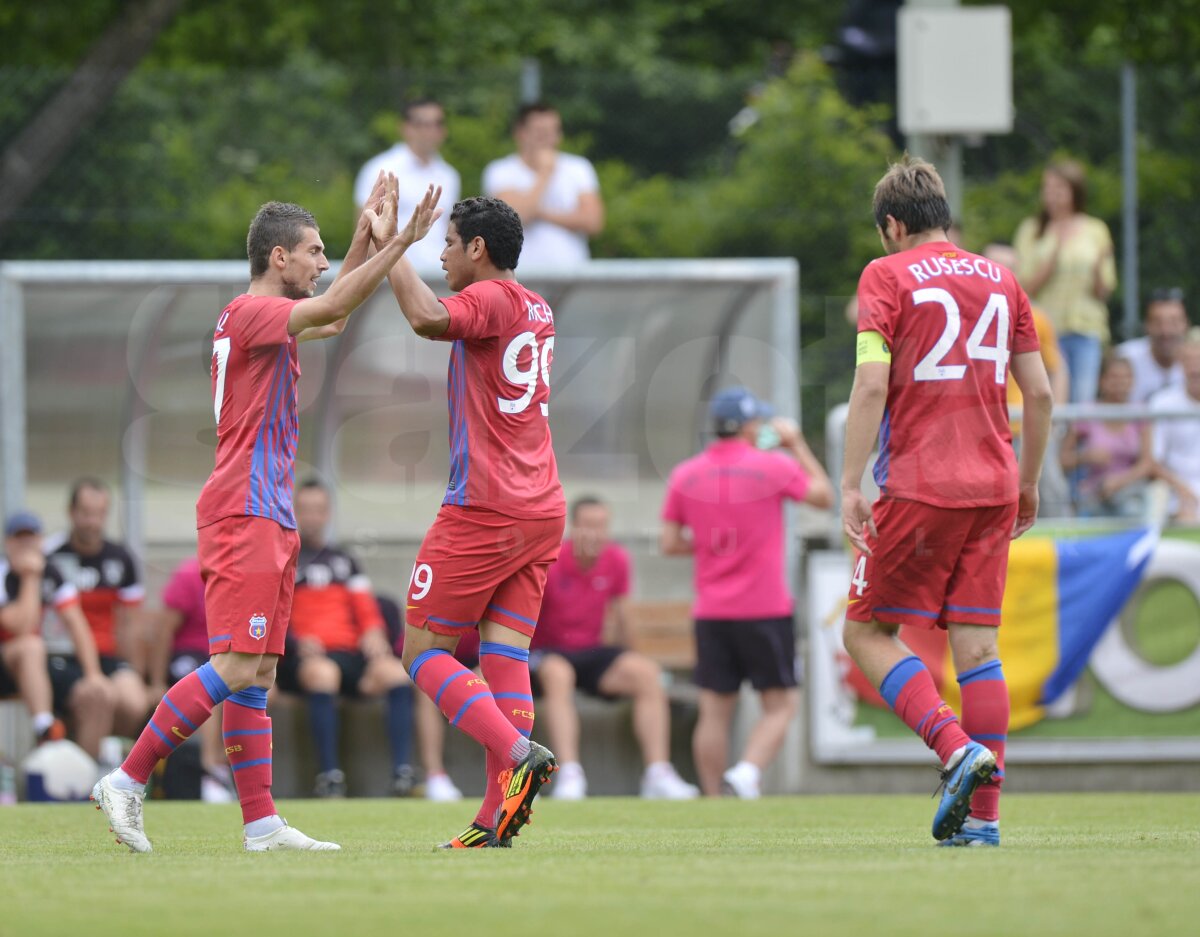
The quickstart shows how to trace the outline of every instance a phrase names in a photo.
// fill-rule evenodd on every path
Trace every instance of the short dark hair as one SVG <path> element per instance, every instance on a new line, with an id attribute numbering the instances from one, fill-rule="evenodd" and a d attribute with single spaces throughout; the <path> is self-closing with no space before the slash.
<path id="1" fill-rule="evenodd" d="M 570 518 L 572 523 L 577 521 L 579 512 L 585 508 L 597 506 L 607 508 L 607 504 L 598 496 L 589 494 L 578 496 L 571 504 L 570 509 Z"/>
<path id="2" fill-rule="evenodd" d="M 302 480 L 297 487 L 297 493 L 307 490 L 319 490 L 328 494 L 330 491 L 329 487 L 321 480 L 315 476 L 309 476 Z"/>
<path id="3" fill-rule="evenodd" d="M 1172 303 L 1183 303 L 1185 298 L 1184 290 L 1180 287 L 1156 287 L 1149 293 L 1148 304 L 1169 302 Z"/>
<path id="4" fill-rule="evenodd" d="M 247 236 L 247 255 L 250 262 L 250 275 L 252 280 L 260 277 L 267 271 L 270 255 L 275 246 L 281 246 L 287 251 L 293 250 L 302 239 L 306 228 L 319 230 L 315 217 L 307 210 L 296 204 L 271 201 L 261 206 L 252 221 Z"/>
<path id="5" fill-rule="evenodd" d="M 108 485 L 104 480 L 94 476 L 83 476 L 76 479 L 72 484 L 69 490 L 69 508 L 74 509 L 77 505 L 80 493 L 84 490 L 92 490 L 107 494 L 111 491 Z"/>
<path id="6" fill-rule="evenodd" d="M 901 160 L 892 165 L 876 186 L 873 199 L 873 209 L 875 221 L 879 228 L 885 230 L 888 215 L 904 225 L 910 235 L 938 229 L 945 230 L 951 225 L 951 214 L 943 182 L 933 164 L 905 153 Z"/>
<path id="7" fill-rule="evenodd" d="M 559 113 L 558 109 L 549 103 L 542 101 L 535 101 L 523 104 L 518 110 L 513 121 L 512 126 L 514 130 L 524 125 L 530 116 L 550 113 L 555 114 Z"/>
<path id="8" fill-rule="evenodd" d="M 422 96 L 406 100 L 402 106 L 402 116 L 405 121 L 410 121 L 414 110 L 425 107 L 435 106 L 445 112 L 445 108 L 439 100 L 429 96 Z"/>
<path id="9" fill-rule="evenodd" d="M 516 268 L 523 244 L 523 230 L 520 218 L 516 211 L 504 201 L 489 197 L 473 197 L 458 202 L 451 211 L 450 222 L 454 224 L 464 248 L 476 237 L 482 237 L 492 264 L 501 270 L 512 270 Z"/>

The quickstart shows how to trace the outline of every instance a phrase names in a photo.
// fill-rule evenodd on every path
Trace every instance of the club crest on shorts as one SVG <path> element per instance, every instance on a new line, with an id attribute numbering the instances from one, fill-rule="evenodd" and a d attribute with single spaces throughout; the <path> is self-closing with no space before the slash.
<path id="1" fill-rule="evenodd" d="M 257 613 L 249 619 L 249 633 L 252 638 L 257 639 L 261 639 L 265 637 L 267 628 L 267 619 L 265 615 L 261 613 Z"/>

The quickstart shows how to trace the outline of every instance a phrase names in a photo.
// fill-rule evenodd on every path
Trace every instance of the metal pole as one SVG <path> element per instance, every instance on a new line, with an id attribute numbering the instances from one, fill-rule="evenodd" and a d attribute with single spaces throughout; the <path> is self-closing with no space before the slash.
<path id="1" fill-rule="evenodd" d="M 0 498 L 4 516 L 25 506 L 26 488 L 26 419 L 24 310 L 22 284 L 4 272 L 0 272 L 0 445 L 2 449 L 0 460 L 3 476 Z"/>
<path id="2" fill-rule="evenodd" d="M 1137 107 L 1136 67 L 1128 62 L 1123 65 L 1121 75 L 1122 195 L 1122 224 L 1123 338 L 1129 339 L 1138 335 L 1139 307 L 1138 225 L 1137 157 L 1136 142 Z"/>
<path id="3" fill-rule="evenodd" d="M 541 99 L 541 75 L 540 62 L 533 58 L 524 58 L 521 63 L 520 86 L 521 104 L 529 104 Z"/>

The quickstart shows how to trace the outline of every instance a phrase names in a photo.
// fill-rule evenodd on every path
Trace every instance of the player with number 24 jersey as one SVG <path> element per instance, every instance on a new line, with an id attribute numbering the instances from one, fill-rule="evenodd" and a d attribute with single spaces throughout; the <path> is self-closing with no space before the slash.
<path id="1" fill-rule="evenodd" d="M 1007 409 L 1006 382 L 1010 355 L 1039 350 L 1028 297 L 1008 269 L 942 240 L 874 260 L 864 271 L 858 287 L 859 333 L 876 332 L 891 350 L 891 374 L 874 477 L 884 495 L 951 508 L 1011 504 L 1017 500 L 1017 470 Z"/>

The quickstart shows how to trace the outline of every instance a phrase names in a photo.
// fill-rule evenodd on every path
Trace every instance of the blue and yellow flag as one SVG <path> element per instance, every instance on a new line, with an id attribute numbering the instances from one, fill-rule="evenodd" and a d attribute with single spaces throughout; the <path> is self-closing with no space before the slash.
<path id="1" fill-rule="evenodd" d="M 1143 529 L 1086 539 L 1062 540 L 1023 538 L 1010 544 L 1008 575 L 999 634 L 999 650 L 1009 691 L 1011 707 L 1010 728 L 1016 730 L 1042 720 L 1046 708 L 1072 686 L 1081 675 L 1097 643 L 1139 585 L 1158 539 L 1156 530 Z M 901 639 L 927 663 L 946 701 L 961 713 L 961 701 L 953 664 L 944 632 L 902 627 Z M 865 679 L 858 672 L 849 681 L 861 699 L 882 704 L 873 688 L 864 687 Z"/>

